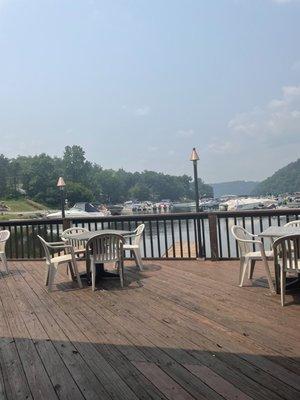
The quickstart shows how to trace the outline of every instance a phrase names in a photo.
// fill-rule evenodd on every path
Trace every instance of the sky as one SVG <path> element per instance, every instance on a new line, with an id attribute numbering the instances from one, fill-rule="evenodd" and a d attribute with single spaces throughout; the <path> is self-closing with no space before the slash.
<path id="1" fill-rule="evenodd" d="M 189 159 L 192 148 L 196 147 L 200 157 L 198 165 L 199 175 L 208 183 L 236 180 L 262 180 L 278 169 L 300 157 L 300 1 L 296 0 L 8 0 L 0 0 L 0 152 L 8 157 L 45 153 L 62 156 L 65 145 L 81 145 L 86 152 L 87 159 L 108 168 L 123 168 L 128 171 L 153 170 L 177 175 L 192 174 L 192 165 Z"/>

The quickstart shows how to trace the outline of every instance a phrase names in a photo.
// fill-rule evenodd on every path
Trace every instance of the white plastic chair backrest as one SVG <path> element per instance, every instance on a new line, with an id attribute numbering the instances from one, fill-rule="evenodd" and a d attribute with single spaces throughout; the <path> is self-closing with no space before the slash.
<path id="1" fill-rule="evenodd" d="M 285 224 L 284 226 L 286 227 L 290 226 L 291 227 L 299 227 L 300 229 L 300 220 L 293 220 L 295 221 L 291 221 Z"/>
<path id="2" fill-rule="evenodd" d="M 123 236 L 116 234 L 100 234 L 95 236 L 88 241 L 86 246 L 87 254 L 91 254 L 94 260 L 100 263 L 111 262 L 115 262 L 121 260 L 123 256 L 123 244 L 126 242 Z"/>
<path id="3" fill-rule="evenodd" d="M 245 240 L 249 240 L 253 241 L 253 238 L 251 234 L 247 230 L 242 227 L 238 225 L 235 225 L 231 227 L 231 231 L 233 236 L 237 240 L 240 252 L 240 255 L 243 256 L 248 253 L 252 251 L 251 248 L 251 244 L 247 242 L 242 241 Z"/>
<path id="4" fill-rule="evenodd" d="M 85 228 L 81 227 L 71 227 L 73 228 L 69 228 L 62 232 L 61 236 L 62 240 L 66 241 L 75 248 L 85 250 L 86 245 L 86 241 L 82 240 L 83 241 L 76 239 L 71 239 L 70 236 L 74 234 L 78 234 L 86 232 L 89 232 L 89 230 Z"/>
<path id="5" fill-rule="evenodd" d="M 134 232 L 135 236 L 134 237 L 133 242 L 132 244 L 136 246 L 139 246 L 140 244 L 141 239 L 143 232 L 145 228 L 145 224 L 140 224 L 136 229 Z"/>
<path id="6" fill-rule="evenodd" d="M 4 253 L 5 251 L 5 247 L 6 243 L 10 236 L 10 231 L 6 230 L 1 230 L 0 233 L 0 252 Z"/>
<path id="7" fill-rule="evenodd" d="M 274 261 L 275 265 L 279 265 L 286 271 L 293 271 L 300 270 L 300 234 L 296 234 L 294 235 L 290 235 L 281 237 L 274 241 L 273 247 L 274 253 Z"/>
<path id="8" fill-rule="evenodd" d="M 51 254 L 49 249 L 48 244 L 41 236 L 37 235 L 37 236 L 39 239 L 41 243 L 45 253 L 46 261 L 47 264 L 51 264 Z"/>

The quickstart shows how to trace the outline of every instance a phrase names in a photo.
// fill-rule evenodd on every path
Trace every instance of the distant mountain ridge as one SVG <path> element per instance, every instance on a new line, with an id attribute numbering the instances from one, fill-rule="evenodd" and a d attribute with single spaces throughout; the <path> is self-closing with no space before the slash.
<path id="1" fill-rule="evenodd" d="M 250 195 L 255 189 L 259 183 L 260 182 L 252 181 L 247 181 L 239 180 L 237 181 L 224 182 L 211 184 L 209 185 L 213 187 L 214 193 L 214 197 L 218 197 L 226 195 Z"/>
<path id="2" fill-rule="evenodd" d="M 252 194 L 258 195 L 262 195 L 271 194 L 276 195 L 284 193 L 291 193 L 300 191 L 300 158 L 296 161 L 291 163 L 275 172 L 272 176 L 259 183 L 254 189 Z"/>

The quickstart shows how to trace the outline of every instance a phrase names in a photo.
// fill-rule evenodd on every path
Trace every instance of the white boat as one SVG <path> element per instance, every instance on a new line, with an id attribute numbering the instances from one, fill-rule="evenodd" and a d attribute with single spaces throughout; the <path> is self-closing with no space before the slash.
<path id="1" fill-rule="evenodd" d="M 169 211 L 171 210 L 173 206 L 172 202 L 168 199 L 164 199 L 154 205 L 153 208 L 157 211 L 165 211 L 163 212 Z"/>
<path id="2" fill-rule="evenodd" d="M 223 211 L 225 210 L 230 211 L 253 210 L 257 209 L 261 209 L 276 208 L 277 204 L 277 200 L 270 198 L 235 198 L 237 199 L 232 199 L 225 202 L 220 203 L 219 205 L 219 209 Z"/>
<path id="3" fill-rule="evenodd" d="M 124 204 L 123 209 L 123 213 L 142 212 L 152 212 L 153 210 L 153 206 L 152 202 L 148 201 L 140 202 L 130 201 L 126 201 Z"/>
<path id="4" fill-rule="evenodd" d="M 206 211 L 209 210 L 217 210 L 220 202 L 216 199 L 212 198 L 202 198 L 199 202 L 199 206 L 200 210 Z"/>
<path id="5" fill-rule="evenodd" d="M 289 202 L 286 203 L 288 204 L 286 204 L 288 208 L 300 208 L 300 193 L 296 191 L 295 196 L 292 197 Z"/>
<path id="6" fill-rule="evenodd" d="M 81 202 L 82 203 L 77 203 L 71 208 L 70 209 L 65 211 L 65 216 L 68 218 L 91 218 L 104 217 L 110 215 L 110 212 L 107 210 L 103 210 L 99 211 L 93 204 Z M 62 218 L 62 213 L 63 212 L 60 211 L 52 213 L 46 215 L 46 217 L 51 219 Z"/>

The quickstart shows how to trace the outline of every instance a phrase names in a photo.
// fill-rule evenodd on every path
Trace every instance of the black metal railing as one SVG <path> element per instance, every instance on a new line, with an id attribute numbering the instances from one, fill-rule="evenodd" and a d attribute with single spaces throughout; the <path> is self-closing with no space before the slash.
<path id="1" fill-rule="evenodd" d="M 258 234 L 270 226 L 284 226 L 287 222 L 300 218 L 300 209 L 279 209 L 275 210 L 258 210 L 246 211 L 224 212 L 218 212 L 212 213 L 217 222 L 217 234 L 218 238 L 217 243 L 218 249 L 217 247 L 218 258 L 223 259 L 233 259 L 239 257 L 239 251 L 238 246 L 231 233 L 230 230 L 233 225 L 240 225 L 253 234 Z M 253 252 L 259 249 L 253 244 Z M 271 245 L 270 241 L 266 246 Z"/>
<path id="2" fill-rule="evenodd" d="M 216 260 L 221 259 L 233 259 L 239 257 L 238 247 L 230 232 L 231 225 L 240 224 L 255 235 L 271 225 L 283 225 L 291 220 L 300 219 L 300 209 L 285 209 L 283 210 L 265 210 L 230 212 L 223 212 L 219 211 L 213 212 L 161 214 L 130 215 L 80 219 L 52 220 L 48 219 L 38 220 L 0 221 L 0 229 L 7 229 L 12 233 L 6 248 L 8 259 L 34 259 L 43 257 L 43 251 L 36 235 L 40 235 L 49 241 L 58 241 L 63 230 L 71 226 L 80 226 L 97 231 L 104 229 L 119 229 L 132 231 L 141 223 L 145 224 L 141 247 L 143 257 L 153 259 L 157 258 L 180 259 L 204 258 Z"/>
<path id="3" fill-rule="evenodd" d="M 177 214 L 150 214 L 123 216 L 114 216 L 98 219 L 76 219 L 72 220 L 72 225 L 77 226 L 85 227 L 90 230 L 113 229 L 118 229 L 132 231 L 136 229 L 139 224 L 145 224 L 145 228 L 141 248 L 143 258 L 188 258 L 205 257 L 206 253 L 206 244 L 209 239 L 206 234 L 205 223 L 207 219 L 207 214 L 201 213 L 179 213 Z"/>

